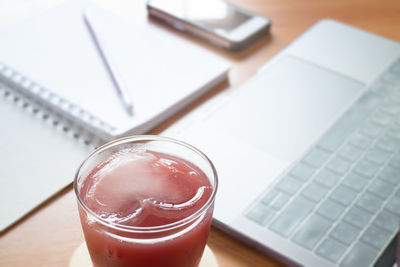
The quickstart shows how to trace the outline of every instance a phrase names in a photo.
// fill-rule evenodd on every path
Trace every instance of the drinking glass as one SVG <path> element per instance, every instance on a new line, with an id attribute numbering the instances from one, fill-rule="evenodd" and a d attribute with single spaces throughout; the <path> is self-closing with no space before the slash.
<path id="1" fill-rule="evenodd" d="M 138 135 L 115 140 L 98 148 L 82 163 L 77 172 L 74 181 L 74 189 L 76 194 L 80 219 L 86 243 L 93 265 L 97 267 L 106 266 L 142 266 L 185 267 L 198 266 L 206 244 L 211 223 L 215 197 L 218 181 L 216 170 L 209 158 L 196 148 L 186 143 L 171 138 L 147 135 Z M 118 157 L 122 150 L 126 154 L 132 153 L 132 158 L 137 153 L 152 153 L 156 155 L 164 155 L 184 164 L 192 166 L 207 177 L 210 186 L 210 193 L 198 209 L 185 215 L 177 221 L 148 226 L 139 226 L 107 220 L 103 217 L 104 211 L 98 209 L 94 210 L 87 205 L 87 195 L 89 191 L 87 185 L 93 177 L 93 172 L 105 168 L 107 162 Z M 141 187 L 143 185 L 133 184 L 138 181 L 132 178 L 132 184 L 129 184 L 131 180 L 121 176 L 125 184 L 121 189 Z M 168 186 L 161 187 L 165 194 L 171 194 L 174 198 L 175 191 Z M 140 173 L 140 163 L 131 167 L 135 173 Z M 112 191 L 116 198 L 120 197 L 119 192 Z M 183 179 L 192 179 L 191 175 L 187 175 Z M 167 212 L 163 211 L 166 218 L 170 217 Z M 180 212 L 179 208 L 173 212 Z"/>

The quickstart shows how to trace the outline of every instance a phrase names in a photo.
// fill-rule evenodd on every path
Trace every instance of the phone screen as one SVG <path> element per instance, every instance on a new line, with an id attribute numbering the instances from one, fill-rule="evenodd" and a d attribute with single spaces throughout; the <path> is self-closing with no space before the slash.
<path id="1" fill-rule="evenodd" d="M 183 20 L 188 21 L 202 25 L 215 31 L 216 32 L 222 32 L 226 34 L 251 19 L 251 16 L 243 12 L 220 0 L 155 0 L 151 2 L 160 9 L 165 11 Z"/>

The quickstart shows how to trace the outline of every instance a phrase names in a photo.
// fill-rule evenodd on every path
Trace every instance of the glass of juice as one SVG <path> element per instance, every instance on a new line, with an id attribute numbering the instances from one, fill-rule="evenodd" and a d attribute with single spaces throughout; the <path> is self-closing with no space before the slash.
<path id="1" fill-rule="evenodd" d="M 211 223 L 218 180 L 215 168 L 206 155 L 191 145 L 174 139 L 158 136 L 144 135 L 123 138 L 101 146 L 84 161 L 78 170 L 74 182 L 74 188 L 78 201 L 79 214 L 87 247 L 94 266 L 129 266 L 184 267 L 198 266 L 206 244 Z"/>

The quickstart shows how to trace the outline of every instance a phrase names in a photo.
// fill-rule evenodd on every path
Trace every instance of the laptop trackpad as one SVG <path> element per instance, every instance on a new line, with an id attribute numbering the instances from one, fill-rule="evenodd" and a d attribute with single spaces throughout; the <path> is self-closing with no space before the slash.
<path id="1" fill-rule="evenodd" d="M 364 85 L 362 83 L 293 57 L 285 56 L 272 65 L 262 73 L 257 75 L 240 88 L 238 93 L 217 109 L 205 122 L 210 130 L 217 129 L 224 132 L 229 136 L 241 140 L 285 161 L 291 162 L 299 157 L 332 122 L 359 94 Z"/>

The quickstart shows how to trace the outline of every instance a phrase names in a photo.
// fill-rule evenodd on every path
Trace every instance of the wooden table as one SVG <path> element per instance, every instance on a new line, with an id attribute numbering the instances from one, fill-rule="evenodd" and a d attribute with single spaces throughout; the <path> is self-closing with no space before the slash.
<path id="1" fill-rule="evenodd" d="M 243 0 L 230 0 L 240 6 L 267 16 L 271 18 L 272 22 L 271 34 L 240 53 L 231 53 L 167 28 L 173 34 L 177 34 L 194 42 L 229 60 L 232 64 L 232 69 L 229 75 L 229 81 L 222 84 L 163 124 L 150 132 L 155 135 L 166 129 L 185 116 L 189 111 L 194 109 L 215 95 L 231 86 L 238 86 L 247 80 L 264 63 L 315 22 L 323 18 L 332 18 L 400 42 L 400 0 Z M 0 266 L 67 266 L 74 249 L 82 242 L 83 238 L 78 217 L 75 199 L 71 185 L 60 193 L 46 202 L 0 236 Z M 214 251 L 221 267 L 230 266 L 282 266 L 282 264 L 265 255 L 260 254 L 212 227 L 208 243 L 209 247 Z M 29 1 L 21 0 L 0 0 L 0 26 L 11 23 L 47 7 L 54 5 L 56 1 L 44 0 Z M 143 0 L 116 0 L 110 1 L 102 0 L 103 5 L 125 16 L 135 16 L 147 19 Z"/>

